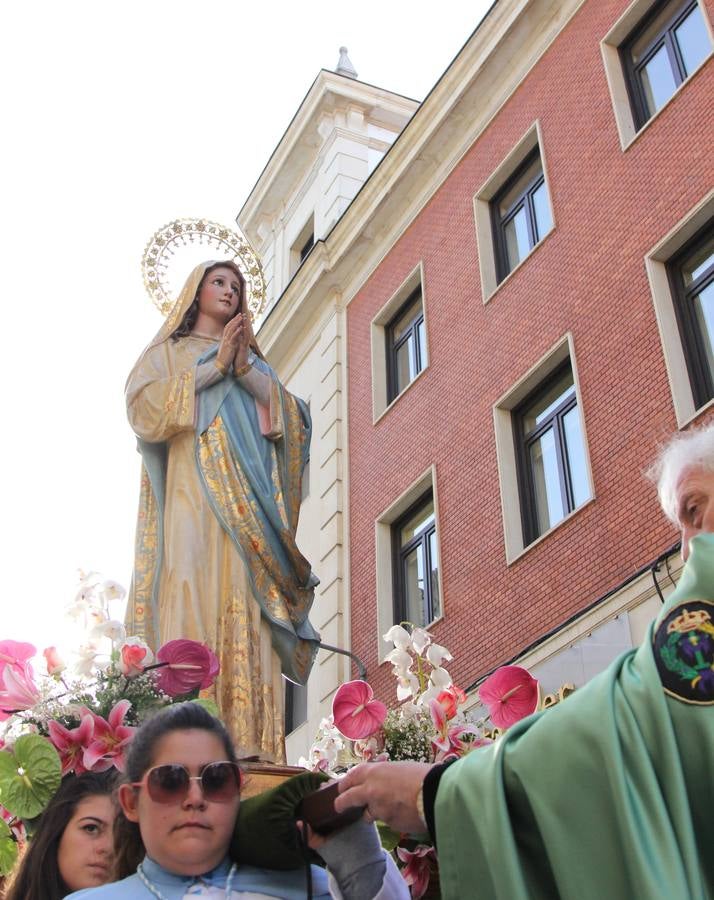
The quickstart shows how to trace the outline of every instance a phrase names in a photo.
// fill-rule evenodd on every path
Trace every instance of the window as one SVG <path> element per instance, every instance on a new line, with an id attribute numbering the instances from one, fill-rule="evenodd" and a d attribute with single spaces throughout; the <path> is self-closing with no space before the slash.
<path id="1" fill-rule="evenodd" d="M 525 544 L 529 543 L 561 521 L 564 517 L 589 499 L 590 493 L 585 460 L 584 445 L 572 369 L 569 362 L 558 370 L 514 411 L 515 429 L 519 467 L 522 518 Z"/>
<path id="2" fill-rule="evenodd" d="M 714 221 L 710 221 L 670 262 L 667 268 L 674 300 L 675 312 L 685 353 L 686 364 L 696 407 L 701 407 L 714 397 Z"/>
<path id="3" fill-rule="evenodd" d="M 429 366 L 428 349 L 428 303 L 422 263 L 418 262 L 397 289 L 381 307 L 370 324 L 373 419 L 375 424 L 399 397 L 419 379 Z"/>
<path id="4" fill-rule="evenodd" d="M 300 685 L 285 679 L 285 711 L 284 715 L 285 729 L 285 733 L 288 734 L 295 730 L 307 720 L 307 686 Z"/>
<path id="5" fill-rule="evenodd" d="M 430 491 L 392 525 L 395 586 L 395 622 L 408 621 L 420 626 L 427 625 L 440 615 L 440 602 L 438 572 L 438 552 L 436 536 L 436 521 L 433 495 Z"/>
<path id="6" fill-rule="evenodd" d="M 498 281 L 503 280 L 532 250 L 535 246 L 553 227 L 549 201 L 539 152 L 537 148 L 518 169 L 493 199 L 491 205 L 494 233 L 494 243 L 496 251 Z"/>
<path id="7" fill-rule="evenodd" d="M 386 329 L 387 348 L 388 402 L 396 398 L 426 365 L 426 347 L 424 317 L 420 286 L 413 292 L 388 325 Z"/>
<path id="8" fill-rule="evenodd" d="M 633 109 L 636 127 L 640 128 L 660 109 L 664 106 L 677 89 L 701 64 L 711 52 L 712 45 L 698 0 L 672 0 L 657 4 L 637 26 L 622 45 L 621 54 L 627 78 L 627 85 Z"/>
<path id="9" fill-rule="evenodd" d="M 300 248 L 299 255 L 300 263 L 304 260 L 314 245 L 314 233 L 310 231 L 310 233 L 302 247 Z"/>
<path id="10" fill-rule="evenodd" d="M 290 276 L 294 275 L 310 253 L 315 243 L 315 217 L 312 213 L 297 235 L 292 241 L 290 251 Z"/>

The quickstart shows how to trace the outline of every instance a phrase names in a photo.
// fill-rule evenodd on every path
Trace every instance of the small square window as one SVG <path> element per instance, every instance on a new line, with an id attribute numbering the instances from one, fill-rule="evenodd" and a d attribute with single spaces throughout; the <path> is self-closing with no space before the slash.
<path id="1" fill-rule="evenodd" d="M 673 296 L 675 312 L 679 328 L 695 405 L 700 408 L 714 397 L 714 221 L 709 221 L 705 227 L 668 263 L 667 268 Z"/>
<path id="2" fill-rule="evenodd" d="M 590 498 L 590 491 L 578 403 L 571 365 L 568 361 L 523 401 L 513 412 L 520 487 L 524 543 L 528 544 L 547 531 Z"/>
<path id="3" fill-rule="evenodd" d="M 439 566 L 434 499 L 430 491 L 392 525 L 394 586 L 395 590 L 395 622 L 410 622 L 419 626 L 426 626 L 440 615 L 441 605 L 440 600 L 438 570 Z"/>
<path id="4" fill-rule="evenodd" d="M 404 389 L 422 370 L 426 364 L 427 358 L 424 317 L 421 289 L 419 286 L 409 297 L 386 327 L 387 355 L 388 403 L 394 400 Z"/>
<path id="5" fill-rule="evenodd" d="M 506 183 L 491 203 L 497 263 L 498 281 L 503 280 L 532 250 L 552 228 L 553 224 L 540 155 L 537 148 Z"/>
<path id="6" fill-rule="evenodd" d="M 668 2 L 656 4 L 636 27 L 619 48 L 627 78 L 627 86 L 633 109 L 636 127 L 640 128 L 665 105 L 679 87 L 701 64 L 712 53 L 712 44 L 699 3 L 695 0 L 668 0 Z"/>

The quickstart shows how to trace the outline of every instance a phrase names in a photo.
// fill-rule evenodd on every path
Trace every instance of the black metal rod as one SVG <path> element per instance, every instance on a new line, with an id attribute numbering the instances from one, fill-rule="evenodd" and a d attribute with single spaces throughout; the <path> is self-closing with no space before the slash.
<path id="1" fill-rule="evenodd" d="M 356 654 L 341 648 L 319 642 L 318 646 L 323 649 L 350 657 L 355 664 L 358 670 L 360 680 L 367 681 L 367 670 L 365 665 L 361 659 Z"/>

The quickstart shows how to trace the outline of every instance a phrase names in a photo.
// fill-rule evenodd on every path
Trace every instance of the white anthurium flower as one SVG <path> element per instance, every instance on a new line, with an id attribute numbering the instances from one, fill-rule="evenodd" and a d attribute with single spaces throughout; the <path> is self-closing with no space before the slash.
<path id="1" fill-rule="evenodd" d="M 450 675 L 447 670 L 442 667 L 435 667 L 430 674 L 430 684 L 434 686 L 438 692 L 447 688 L 453 683 Z"/>
<path id="2" fill-rule="evenodd" d="M 103 638 L 108 638 L 114 643 L 123 642 L 126 638 L 126 630 L 123 624 L 117 620 L 109 619 L 105 621 L 97 624 L 90 630 L 90 638 L 94 639 Z"/>
<path id="3" fill-rule="evenodd" d="M 412 656 L 405 650 L 398 648 L 396 648 L 385 657 L 385 660 L 391 663 L 394 667 L 396 673 L 400 675 L 404 675 L 409 671 L 413 661 Z"/>
<path id="4" fill-rule="evenodd" d="M 394 625 L 383 635 L 383 639 L 393 643 L 397 649 L 407 650 L 412 647 L 412 638 L 408 631 L 401 625 Z"/>
<path id="5" fill-rule="evenodd" d="M 417 695 L 419 688 L 419 681 L 416 675 L 410 672 L 397 676 L 397 697 L 399 701 L 407 700 L 408 698 Z"/>
<path id="6" fill-rule="evenodd" d="M 453 658 L 448 649 L 440 645 L 433 643 L 428 648 L 426 654 L 428 660 L 431 664 L 435 668 L 440 666 L 443 660 L 451 661 Z"/>
<path id="7" fill-rule="evenodd" d="M 412 631 L 411 638 L 414 648 L 419 655 L 421 655 L 426 647 L 432 642 L 432 637 L 426 629 L 419 627 L 415 627 Z"/>

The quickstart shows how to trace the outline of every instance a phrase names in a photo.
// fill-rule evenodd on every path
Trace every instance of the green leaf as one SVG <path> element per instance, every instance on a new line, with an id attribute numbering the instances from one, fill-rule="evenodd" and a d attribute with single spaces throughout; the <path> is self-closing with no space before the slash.
<path id="1" fill-rule="evenodd" d="M 382 846 L 387 852 L 391 852 L 396 848 L 399 843 L 401 838 L 401 834 L 395 831 L 383 822 L 379 821 L 376 824 Z"/>
<path id="2" fill-rule="evenodd" d="M 18 852 L 18 848 L 17 844 L 13 838 L 10 828 L 4 820 L 0 818 L 0 876 L 8 875 L 12 870 L 16 861 Z"/>
<path id="3" fill-rule="evenodd" d="M 212 700 L 208 698 L 200 698 L 200 697 L 191 701 L 201 706 L 212 715 L 217 718 L 220 718 L 220 713 L 216 703 Z"/>
<path id="4" fill-rule="evenodd" d="M 48 739 L 36 734 L 22 735 L 11 748 L 0 751 L 0 802 L 14 815 L 21 818 L 33 818 L 43 811 L 58 788 L 61 780 L 61 763 L 57 751 Z"/>

